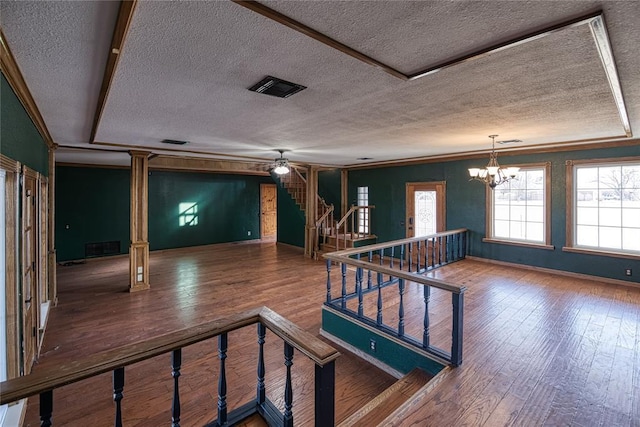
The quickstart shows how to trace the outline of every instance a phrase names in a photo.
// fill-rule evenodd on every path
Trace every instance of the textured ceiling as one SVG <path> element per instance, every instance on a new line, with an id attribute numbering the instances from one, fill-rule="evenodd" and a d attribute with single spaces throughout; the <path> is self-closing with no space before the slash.
<path id="1" fill-rule="evenodd" d="M 370 157 L 375 162 L 485 151 L 489 146 L 488 134 L 500 134 L 499 139 L 522 139 L 513 149 L 534 145 L 627 139 L 594 39 L 587 25 L 566 28 L 541 38 L 467 61 L 412 81 L 404 81 L 241 6 L 228 1 L 138 2 L 93 142 L 89 139 L 118 9 L 118 2 L 1 2 L 0 21 L 5 36 L 55 142 L 67 147 L 112 149 L 143 148 L 160 154 L 167 148 L 162 139 L 189 140 L 189 145 L 171 148 L 179 155 L 271 160 L 279 148 L 291 151 L 285 155 L 296 162 L 329 165 L 363 164 L 358 157 Z M 598 10 L 603 10 L 631 126 L 640 130 L 640 8 L 636 1 L 604 2 L 566 1 L 402 1 L 349 2 L 271 1 L 263 4 L 403 73 L 410 74 L 441 63 Z M 306 90 L 284 100 L 246 90 L 268 74 L 307 86 Z M 57 154 L 58 161 L 128 164 L 127 154 L 62 149 Z"/>

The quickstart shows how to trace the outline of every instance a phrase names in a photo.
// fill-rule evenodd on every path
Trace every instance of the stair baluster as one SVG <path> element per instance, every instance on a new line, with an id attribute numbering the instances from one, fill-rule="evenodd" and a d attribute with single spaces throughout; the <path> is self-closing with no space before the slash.
<path id="1" fill-rule="evenodd" d="M 342 282 L 342 309 L 346 308 L 346 302 L 347 290 L 346 285 L 347 287 L 346 273 L 347 269 L 346 268 L 346 264 L 342 264 L 341 268 Z"/>
<path id="2" fill-rule="evenodd" d="M 424 290 L 424 299 L 425 309 L 423 327 L 424 327 L 423 334 L 423 342 L 422 344 L 425 349 L 429 348 L 430 344 L 430 328 L 429 309 L 429 305 L 431 294 L 431 290 L 430 286 L 423 286 Z"/>
<path id="3" fill-rule="evenodd" d="M 331 302 L 331 264 L 332 264 L 331 260 L 327 260 L 326 264 L 327 266 L 327 283 L 326 302 L 329 303 Z"/>
<path id="4" fill-rule="evenodd" d="M 358 316 L 361 317 L 363 316 L 363 294 L 362 290 L 363 274 L 363 268 L 359 267 L 358 266 L 356 273 L 356 291 L 358 295 Z"/>
<path id="5" fill-rule="evenodd" d="M 284 399 L 285 399 L 284 405 L 283 424 L 286 427 L 293 427 L 292 401 L 293 401 L 292 383 L 291 372 L 291 367 L 293 363 L 293 354 L 294 348 L 289 343 L 285 342 L 284 345 L 284 354 L 286 370 L 286 378 Z"/>
<path id="6" fill-rule="evenodd" d="M 227 393 L 226 370 L 225 361 L 227 357 L 228 339 L 228 333 L 224 333 L 218 336 L 218 349 L 220 364 L 220 368 L 218 386 L 218 402 L 217 406 L 218 412 L 218 426 L 224 426 L 227 422 L 227 405 L 226 398 Z"/>
<path id="7" fill-rule="evenodd" d="M 410 242 L 408 251 L 409 253 L 409 259 L 408 272 L 412 272 L 412 266 L 413 254 L 413 250 L 414 242 Z"/>
<path id="8" fill-rule="evenodd" d="M 378 289 L 377 308 L 377 315 L 376 322 L 377 326 L 381 326 L 383 323 L 383 319 L 382 310 L 383 306 L 382 297 L 382 287 L 380 286 L 381 282 L 380 279 L 382 274 L 380 272 L 378 275 L 378 284 L 377 291 Z"/>
<path id="9" fill-rule="evenodd" d="M 180 403 L 179 386 L 179 382 L 178 380 L 181 374 L 180 372 L 181 366 L 181 359 L 182 355 L 181 348 L 176 350 L 172 351 L 171 359 L 172 369 L 172 376 L 174 380 L 174 391 L 172 405 L 172 427 L 180 427 L 180 416 L 181 408 Z"/>
<path id="10" fill-rule="evenodd" d="M 114 395 L 113 399 L 116 404 L 115 421 L 114 423 L 115 427 L 122 427 L 122 423 L 121 400 L 123 399 L 124 377 L 124 367 L 114 369 L 113 374 L 113 383 Z"/>
<path id="11" fill-rule="evenodd" d="M 372 272 L 369 268 L 368 270 L 368 274 L 367 289 L 372 289 Z M 371 251 L 369 251 L 368 256 L 368 262 L 370 263 L 372 262 L 373 252 Z"/>
<path id="12" fill-rule="evenodd" d="M 404 299 L 405 283 L 405 279 L 399 278 L 399 298 L 400 296 L 399 305 L 399 313 L 398 334 L 399 338 L 404 336 L 404 329 L 405 325 L 404 316 Z"/>
<path id="13" fill-rule="evenodd" d="M 436 264 L 436 260 L 437 242 L 436 238 L 433 238 L 432 240 L 432 244 L 431 267 L 434 268 L 435 268 Z"/>
<path id="14" fill-rule="evenodd" d="M 41 419 L 40 427 L 49 427 L 53 425 L 51 420 L 53 408 L 53 389 L 48 391 L 44 392 L 39 395 L 40 405 L 40 421 Z"/>
<path id="15" fill-rule="evenodd" d="M 266 332 L 266 328 L 262 323 L 258 323 L 257 326 L 258 339 L 259 351 L 258 356 L 257 379 L 257 403 L 260 405 L 264 404 L 266 395 L 265 392 L 265 372 L 264 351 L 264 347 Z"/>

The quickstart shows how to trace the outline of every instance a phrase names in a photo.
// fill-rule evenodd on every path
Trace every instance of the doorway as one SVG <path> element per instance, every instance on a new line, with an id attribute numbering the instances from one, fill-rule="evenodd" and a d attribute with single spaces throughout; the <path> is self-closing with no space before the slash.
<path id="1" fill-rule="evenodd" d="M 406 183 L 406 238 L 427 236 L 446 230 L 446 181 L 432 182 Z M 426 243 L 414 244 L 411 262 L 424 266 L 436 263 L 436 255 L 440 250 L 435 240 Z"/>
<path id="2" fill-rule="evenodd" d="M 260 184 L 260 199 L 261 219 L 260 238 L 264 240 L 275 240 L 277 236 L 277 186 L 274 184 Z"/>

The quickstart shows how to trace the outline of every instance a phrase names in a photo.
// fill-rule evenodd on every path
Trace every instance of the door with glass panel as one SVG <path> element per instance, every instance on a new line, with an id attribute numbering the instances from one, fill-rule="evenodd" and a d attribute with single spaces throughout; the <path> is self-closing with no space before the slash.
<path id="1" fill-rule="evenodd" d="M 446 186 L 444 181 L 434 182 L 406 183 L 406 218 L 405 225 L 407 238 L 428 236 L 446 230 Z M 418 243 L 414 243 L 411 251 L 412 263 L 423 267 L 428 264 L 432 265 L 438 262 L 437 258 L 441 247 L 432 239 Z"/>

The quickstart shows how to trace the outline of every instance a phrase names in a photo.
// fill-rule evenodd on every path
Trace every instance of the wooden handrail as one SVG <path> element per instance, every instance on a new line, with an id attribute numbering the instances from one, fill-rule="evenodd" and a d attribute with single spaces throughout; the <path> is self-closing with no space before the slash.
<path id="1" fill-rule="evenodd" d="M 326 211 L 316 220 L 316 227 L 319 227 L 322 223 L 330 214 L 334 212 L 334 206 L 332 205 L 326 205 L 327 207 Z M 319 199 L 322 200 L 324 199 Z"/>
<path id="2" fill-rule="evenodd" d="M 408 238 L 385 242 L 366 246 L 366 251 L 374 251 L 401 245 L 403 244 L 427 240 L 433 238 L 442 237 L 469 231 L 465 228 L 458 229 L 437 233 L 425 236 Z M 359 253 L 363 253 L 364 246 L 359 248 L 353 248 L 334 252 L 330 254 L 342 257 L 347 257 Z"/>
<path id="3" fill-rule="evenodd" d="M 429 278 L 419 273 L 403 271 L 363 260 L 351 258 L 352 255 L 365 253 L 398 246 L 418 241 L 422 241 L 433 238 L 442 237 L 468 231 L 463 228 L 426 236 L 403 239 L 356 248 L 343 250 L 324 254 L 324 258 L 336 262 L 367 269 L 398 278 L 404 279 L 427 286 L 431 286 L 458 294 L 463 293 L 468 289 L 464 286 L 454 285 L 443 280 L 433 278 Z"/>
<path id="4" fill-rule="evenodd" d="M 225 318 L 208 322 L 144 341 L 125 345 L 121 347 L 107 350 L 85 358 L 49 368 L 42 369 L 28 375 L 8 380 L 0 383 L 0 405 L 9 403 L 76 382 L 182 348 L 255 323 L 262 323 L 278 336 L 311 359 L 320 367 L 335 360 L 340 354 L 337 350 L 266 307 L 260 307 Z"/>

